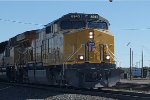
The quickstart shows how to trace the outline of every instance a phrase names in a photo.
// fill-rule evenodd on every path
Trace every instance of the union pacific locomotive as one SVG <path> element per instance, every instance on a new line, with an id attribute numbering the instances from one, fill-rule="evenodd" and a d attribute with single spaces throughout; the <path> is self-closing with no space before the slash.
<path id="1" fill-rule="evenodd" d="M 69 13 L 54 21 L 44 26 L 44 28 L 35 30 L 27 31 L 16 36 L 11 38 L 7 41 L 0 43 L 0 79 L 12 82 L 31 83 L 52 85 L 71 86 L 81 88 L 94 88 L 112 86 L 118 82 L 120 78 L 120 70 L 116 68 L 114 57 L 114 38 L 113 34 L 109 31 L 109 27 L 110 23 L 104 18 L 96 14 L 73 13 Z"/>

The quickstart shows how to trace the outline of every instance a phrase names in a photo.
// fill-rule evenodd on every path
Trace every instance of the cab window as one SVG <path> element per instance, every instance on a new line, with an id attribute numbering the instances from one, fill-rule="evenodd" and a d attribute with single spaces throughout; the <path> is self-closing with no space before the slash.
<path id="1" fill-rule="evenodd" d="M 107 24 L 108 23 L 102 22 L 89 22 L 88 24 L 88 28 L 92 28 L 103 29 L 108 29 Z"/>
<path id="2" fill-rule="evenodd" d="M 84 21 L 62 21 L 60 25 L 61 27 L 61 29 L 79 29 L 85 27 L 86 25 Z"/>

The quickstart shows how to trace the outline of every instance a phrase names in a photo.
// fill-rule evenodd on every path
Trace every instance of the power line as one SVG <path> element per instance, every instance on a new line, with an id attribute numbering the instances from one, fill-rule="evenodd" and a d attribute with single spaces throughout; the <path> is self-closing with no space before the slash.
<path id="1" fill-rule="evenodd" d="M 134 31 L 139 30 L 150 30 L 150 28 L 127 28 L 125 29 L 121 29 L 124 30 Z"/>
<path id="2" fill-rule="evenodd" d="M 34 23 L 28 22 L 24 22 L 20 21 L 12 20 L 0 18 L 0 21 L 9 22 L 21 24 L 32 25 L 39 26 L 43 26 L 45 25 Z"/>

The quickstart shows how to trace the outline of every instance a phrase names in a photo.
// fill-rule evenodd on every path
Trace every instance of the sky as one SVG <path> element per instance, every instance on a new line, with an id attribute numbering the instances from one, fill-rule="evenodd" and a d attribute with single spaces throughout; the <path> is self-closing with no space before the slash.
<path id="1" fill-rule="evenodd" d="M 129 50 L 131 47 L 134 53 L 134 65 L 140 65 L 137 67 L 140 67 L 141 61 L 142 49 L 144 52 L 144 66 L 150 66 L 150 12 L 149 14 L 150 6 L 150 0 L 115 0 L 111 3 L 107 0 L 66 0 L 42 1 L 38 0 L 28 1 L 30 0 L 22 1 L 16 1 L 12 0 L 8 1 L 7 0 L 3 1 L 0 0 L 0 42 L 7 40 L 12 37 L 25 31 L 43 28 L 42 24 L 43 25 L 45 25 L 68 13 L 72 13 L 76 12 L 81 13 L 86 13 L 93 14 L 95 13 L 109 20 L 110 24 L 110 31 L 114 34 L 115 38 L 115 53 L 119 67 L 129 67 L 129 56 Z M 21 23 L 12 22 L 10 21 L 16 21 Z M 128 46 L 126 45 L 130 42 Z M 26 24 L 29 23 L 31 24 Z"/>

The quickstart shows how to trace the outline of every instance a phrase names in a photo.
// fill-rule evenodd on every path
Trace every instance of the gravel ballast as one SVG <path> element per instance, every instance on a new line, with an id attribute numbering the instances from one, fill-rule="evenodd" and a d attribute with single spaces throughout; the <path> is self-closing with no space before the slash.
<path id="1" fill-rule="evenodd" d="M 0 100 L 117 100 L 115 99 L 108 98 L 96 96 L 85 95 L 77 94 L 72 94 L 62 93 L 54 91 L 53 91 L 46 89 L 41 89 L 33 88 L 21 87 L 13 86 L 1 85 L 0 83 Z"/>
<path id="2" fill-rule="evenodd" d="M 96 96 L 85 95 L 75 94 L 63 94 L 61 95 L 53 96 L 46 99 L 55 100 L 115 100 L 117 99 L 108 98 Z"/>

